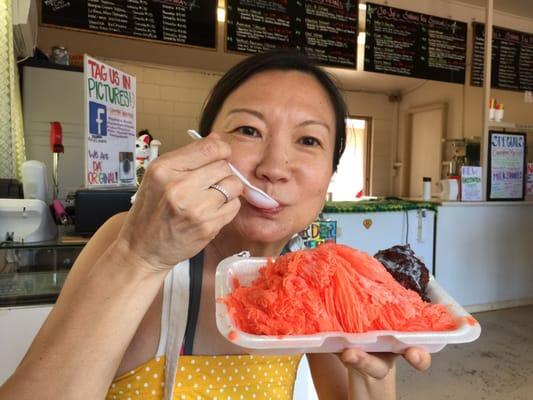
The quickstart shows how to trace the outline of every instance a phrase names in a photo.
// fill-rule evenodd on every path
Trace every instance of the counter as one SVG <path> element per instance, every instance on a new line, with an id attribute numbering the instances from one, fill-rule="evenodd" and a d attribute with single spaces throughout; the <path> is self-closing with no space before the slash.
<path id="1" fill-rule="evenodd" d="M 448 293 L 471 312 L 529 304 L 533 304 L 533 202 L 528 201 L 520 202 L 442 202 L 438 208 L 436 228 L 435 269 L 435 277 Z"/>

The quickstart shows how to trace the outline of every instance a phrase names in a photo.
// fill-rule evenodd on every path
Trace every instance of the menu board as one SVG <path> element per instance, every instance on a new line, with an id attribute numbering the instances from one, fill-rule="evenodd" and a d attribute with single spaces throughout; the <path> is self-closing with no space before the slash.
<path id="1" fill-rule="evenodd" d="M 248 53 L 254 53 L 276 48 L 295 48 L 301 51 L 317 62 L 324 65 L 344 67 L 356 67 L 356 47 L 358 20 L 358 1 L 322 0 L 276 0 L 272 1 L 260 0 L 227 0 L 226 50 Z"/>
<path id="2" fill-rule="evenodd" d="M 102 33 L 160 41 L 167 43 L 181 44 L 212 48 L 216 48 L 216 16 L 217 0 L 59 0 L 42 1 L 41 17 L 43 24 L 79 29 Z"/>
<path id="3" fill-rule="evenodd" d="M 533 34 L 506 29 L 498 27 L 493 27 L 492 50 L 491 81 L 491 87 L 496 88 L 525 91 L 526 90 L 533 91 Z M 483 86 L 485 25 L 481 23 L 473 23 L 474 37 L 472 63 L 471 84 L 475 86 Z"/>
<path id="4" fill-rule="evenodd" d="M 526 133 L 520 133 L 496 132 L 491 131 L 489 135 L 488 170 L 487 200 L 524 200 L 526 162 L 525 158 L 526 150 Z"/>
<path id="5" fill-rule="evenodd" d="M 366 14 L 366 35 L 364 65 L 364 70 L 375 72 L 464 84 L 465 78 L 467 24 L 463 22 L 371 3 L 367 3 Z"/>

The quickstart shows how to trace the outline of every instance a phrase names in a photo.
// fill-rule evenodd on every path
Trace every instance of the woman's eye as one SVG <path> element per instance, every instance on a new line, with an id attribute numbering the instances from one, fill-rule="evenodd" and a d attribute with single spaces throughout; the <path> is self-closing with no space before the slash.
<path id="1" fill-rule="evenodd" d="M 319 146 L 320 144 L 319 140 L 313 137 L 302 137 L 299 142 L 304 145 L 307 146 Z"/>
<path id="2" fill-rule="evenodd" d="M 237 128 L 237 131 L 242 134 L 248 136 L 258 136 L 259 134 L 258 130 L 252 127 L 248 126 L 244 126 Z"/>

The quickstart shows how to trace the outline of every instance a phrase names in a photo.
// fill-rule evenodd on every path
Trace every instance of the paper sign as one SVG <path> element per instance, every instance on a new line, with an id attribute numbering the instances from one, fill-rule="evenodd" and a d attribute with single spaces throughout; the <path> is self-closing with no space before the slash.
<path id="1" fill-rule="evenodd" d="M 526 195 L 529 196 L 533 196 L 533 163 L 528 163 L 527 166 L 527 191 Z"/>
<path id="2" fill-rule="evenodd" d="M 87 188 L 96 187 L 135 186 L 135 162 L 134 157 L 136 134 L 136 78 L 89 56 L 84 55 L 85 114 L 85 139 L 86 144 L 85 161 L 85 182 Z"/>
<path id="3" fill-rule="evenodd" d="M 525 148 L 526 139 L 525 134 L 515 133 L 509 133 L 491 132 L 489 142 L 490 147 L 489 156 L 489 193 L 488 200 L 522 200 L 524 196 Z"/>
<path id="4" fill-rule="evenodd" d="M 481 167 L 467 166 L 463 166 L 461 169 L 461 201 L 482 201 L 482 171 Z"/>
<path id="5" fill-rule="evenodd" d="M 308 226 L 306 230 L 300 232 L 300 235 L 304 241 L 305 247 L 310 248 L 315 248 L 319 245 L 326 242 L 336 242 L 337 231 L 337 221 L 333 220 L 318 220 L 313 222 Z"/>

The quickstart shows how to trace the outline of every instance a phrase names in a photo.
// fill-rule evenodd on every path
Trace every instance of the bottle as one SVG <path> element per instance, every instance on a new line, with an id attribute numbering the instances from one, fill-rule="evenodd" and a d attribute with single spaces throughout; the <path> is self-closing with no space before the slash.
<path id="1" fill-rule="evenodd" d="M 423 201 L 431 201 L 431 177 L 423 177 L 423 188 L 422 195 Z"/>

